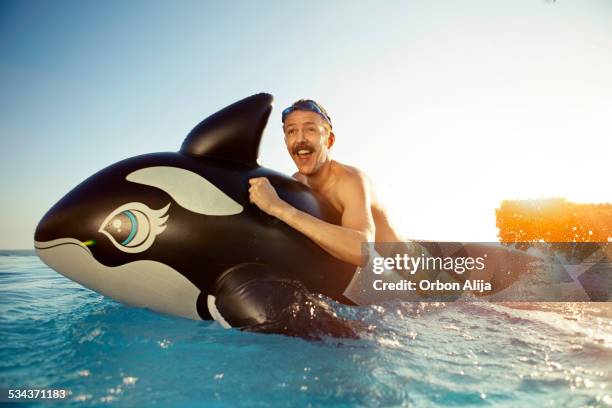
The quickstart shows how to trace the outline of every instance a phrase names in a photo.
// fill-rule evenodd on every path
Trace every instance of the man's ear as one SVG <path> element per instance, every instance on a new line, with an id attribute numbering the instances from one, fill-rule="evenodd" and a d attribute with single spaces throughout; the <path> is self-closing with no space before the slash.
<path id="1" fill-rule="evenodd" d="M 335 135 L 334 133 L 330 131 L 328 138 L 327 145 L 328 149 L 332 147 L 335 141 Z"/>

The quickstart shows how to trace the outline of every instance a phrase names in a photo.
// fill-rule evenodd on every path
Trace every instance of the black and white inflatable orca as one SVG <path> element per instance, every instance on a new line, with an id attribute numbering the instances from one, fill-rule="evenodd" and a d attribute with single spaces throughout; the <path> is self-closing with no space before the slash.
<path id="1" fill-rule="evenodd" d="M 273 97 L 268 94 L 257 94 L 230 105 L 202 121 L 186 137 L 179 152 L 148 154 L 127 159 L 112 165 L 91 176 L 71 191 L 50 209 L 37 226 L 34 239 L 38 256 L 51 268 L 86 287 L 126 304 L 193 319 L 215 319 L 225 327 L 238 327 L 250 330 L 308 336 L 315 332 L 340 336 L 353 336 L 353 331 L 347 322 L 336 317 L 332 309 L 313 293 L 322 294 L 342 303 L 352 304 L 342 295 L 357 268 L 332 257 L 303 235 L 249 203 L 248 180 L 253 177 L 267 176 L 282 199 L 299 209 L 328 222 L 339 223 L 339 214 L 320 199 L 307 187 L 291 178 L 258 165 L 257 160 L 261 137 L 272 109 Z"/>

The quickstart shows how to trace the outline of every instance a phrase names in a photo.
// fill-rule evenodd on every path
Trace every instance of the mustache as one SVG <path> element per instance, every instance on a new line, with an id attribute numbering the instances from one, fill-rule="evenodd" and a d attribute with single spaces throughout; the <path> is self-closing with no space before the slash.
<path id="1" fill-rule="evenodd" d="M 314 148 L 310 143 L 306 142 L 300 142 L 296 144 L 295 144 L 292 150 L 293 155 L 294 154 L 299 154 L 297 153 L 301 150 L 307 150 L 312 153 L 315 149 Z"/>

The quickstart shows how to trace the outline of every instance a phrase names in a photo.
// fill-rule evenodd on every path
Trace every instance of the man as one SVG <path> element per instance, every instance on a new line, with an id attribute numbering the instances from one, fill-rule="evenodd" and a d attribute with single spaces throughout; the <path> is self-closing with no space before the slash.
<path id="1" fill-rule="evenodd" d="M 360 266 L 344 295 L 358 304 L 368 304 L 398 296 L 395 291 L 377 292 L 371 290 L 373 280 L 379 276 L 372 273 L 371 253 L 368 260 L 363 258 L 362 247 L 363 242 L 400 243 L 378 251 L 388 257 L 398 252 L 414 256 L 429 256 L 431 250 L 438 256 L 479 256 L 488 252 L 487 269 L 480 271 L 473 271 L 465 276 L 436 271 L 430 277 L 425 269 L 412 276 L 399 273 L 391 269 L 386 269 L 384 277 L 386 282 L 398 282 L 404 278 L 417 281 L 434 278 L 445 282 L 462 281 L 470 275 L 472 279 L 481 279 L 491 283 L 494 277 L 507 280 L 497 284 L 496 289 L 502 289 L 513 283 L 520 274 L 528 270 L 535 257 L 519 251 L 510 251 L 503 247 L 470 243 L 463 245 L 447 244 L 439 247 L 436 243 L 408 243 L 399 236 L 391 225 L 382 205 L 375 195 L 371 181 L 357 168 L 343 164 L 331 159 L 330 150 L 335 140 L 330 117 L 324 109 L 314 101 L 301 99 L 282 112 L 282 119 L 286 147 L 298 169 L 294 177 L 320 194 L 341 214 L 341 225 L 330 224 L 297 209 L 281 199 L 267 179 L 262 177 L 250 179 L 250 200 L 265 212 L 279 219 L 307 236 L 335 258 Z M 406 292 L 401 295 L 403 299 L 410 299 L 413 292 Z M 515 272 L 509 276 L 507 271 L 508 267 Z M 446 293 L 455 296 L 454 290 Z"/>
<path id="2" fill-rule="evenodd" d="M 299 210 L 279 198 L 270 182 L 264 177 L 250 179 L 250 200 L 263 211 L 279 219 L 308 237 L 326 251 L 338 259 L 361 267 L 366 261 L 362 253 L 362 242 L 398 242 L 402 241 L 391 225 L 384 208 L 376 196 L 369 178 L 357 168 L 343 164 L 331 159 L 330 150 L 335 140 L 331 120 L 325 109 L 313 100 L 300 99 L 282 112 L 283 129 L 287 149 L 299 171 L 292 176 L 321 195 L 337 210 L 341 213 L 341 225 L 328 223 Z"/>

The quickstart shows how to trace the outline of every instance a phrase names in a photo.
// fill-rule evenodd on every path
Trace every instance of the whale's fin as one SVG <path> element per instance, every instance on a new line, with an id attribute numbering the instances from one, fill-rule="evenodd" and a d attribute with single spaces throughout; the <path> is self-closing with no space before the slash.
<path id="1" fill-rule="evenodd" d="M 306 288 L 298 282 L 276 274 L 269 266 L 256 263 L 246 263 L 235 266 L 223 273 L 214 284 L 212 293 L 208 295 L 207 304 L 210 315 L 225 328 L 231 327 L 253 332 L 272 333 L 303 337 L 313 339 L 319 339 L 323 336 L 330 336 L 342 338 L 357 338 L 354 326 L 358 326 L 359 322 L 351 322 L 337 316 L 331 307 L 323 299 L 308 292 Z"/>
<path id="2" fill-rule="evenodd" d="M 187 135 L 181 147 L 180 152 L 193 157 L 214 157 L 241 162 L 252 167 L 258 166 L 257 162 L 262 134 L 272 109 L 273 101 L 272 94 L 260 93 L 246 98 L 226 107 L 203 120 Z"/>

